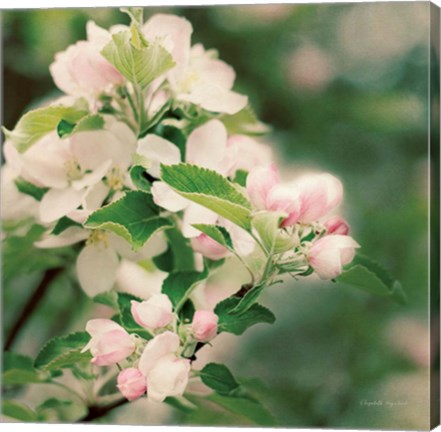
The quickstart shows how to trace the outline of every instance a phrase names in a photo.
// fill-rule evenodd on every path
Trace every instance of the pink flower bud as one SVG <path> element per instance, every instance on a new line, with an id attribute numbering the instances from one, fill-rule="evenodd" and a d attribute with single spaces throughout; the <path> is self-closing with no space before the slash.
<path id="1" fill-rule="evenodd" d="M 293 186 L 299 198 L 301 207 L 299 220 L 304 223 L 308 223 L 316 221 L 324 216 L 340 204 L 343 196 L 343 187 L 340 181 L 335 177 L 329 174 L 320 174 L 318 175 L 308 175 L 298 180 Z"/>
<path id="2" fill-rule="evenodd" d="M 262 210 L 266 209 L 266 204 L 268 195 L 272 188 L 281 182 L 280 180 L 277 168 L 274 163 L 267 167 L 259 166 L 252 169 L 249 173 L 247 178 L 246 187 L 251 203 L 258 209 Z"/>
<path id="3" fill-rule="evenodd" d="M 121 393 L 130 401 L 136 400 L 145 393 L 147 388 L 146 383 L 146 378 L 142 372 L 139 369 L 131 367 L 123 370 L 118 374 L 117 381 L 117 386 Z"/>
<path id="4" fill-rule="evenodd" d="M 206 257 L 212 260 L 219 260 L 227 256 L 230 252 L 226 248 L 205 234 L 203 233 L 197 237 L 191 238 L 191 245 L 194 251 L 200 253 Z"/>
<path id="5" fill-rule="evenodd" d="M 307 254 L 308 261 L 312 267 L 321 279 L 332 279 L 338 276 L 342 273 L 342 266 L 350 263 L 353 259 L 355 255 L 355 248 L 359 248 L 360 246 L 355 240 L 348 236 L 333 234 L 332 235 L 328 235 L 314 242 Z"/>
<path id="6" fill-rule="evenodd" d="M 92 337 L 88 344 L 83 348 L 82 352 L 89 350 L 93 356 L 92 363 L 98 366 L 104 366 L 113 365 L 125 359 L 135 351 L 135 344 L 128 333 L 120 326 L 116 323 L 108 319 L 95 319 L 89 321 L 86 325 L 86 330 Z"/>
<path id="7" fill-rule="evenodd" d="M 334 216 L 336 217 L 332 217 L 325 222 L 324 225 L 326 227 L 328 234 L 334 234 L 347 235 L 349 232 L 349 226 L 345 219 L 339 216 Z"/>
<path id="8" fill-rule="evenodd" d="M 135 321 L 141 326 L 150 329 L 154 329 L 164 327 L 169 324 L 172 319 L 172 303 L 166 294 L 154 294 L 146 301 L 141 302 L 131 301 L 131 312 Z"/>
<path id="9" fill-rule="evenodd" d="M 218 316 L 214 312 L 207 310 L 197 310 L 194 315 L 192 325 L 192 331 L 195 338 L 199 341 L 204 342 L 208 342 L 216 336 L 218 327 Z"/>

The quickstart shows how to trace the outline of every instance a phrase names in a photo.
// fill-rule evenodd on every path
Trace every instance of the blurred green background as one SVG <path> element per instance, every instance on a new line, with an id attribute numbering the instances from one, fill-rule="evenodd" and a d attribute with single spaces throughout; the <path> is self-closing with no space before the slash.
<path id="1" fill-rule="evenodd" d="M 329 282 L 286 282 L 265 295 L 264 301 L 278 317 L 274 326 L 258 325 L 239 338 L 229 334 L 213 348 L 212 358 L 223 359 L 237 376 L 259 378 L 267 387 L 261 389 L 262 398 L 282 426 L 427 429 L 429 425 L 429 363 L 436 361 L 429 351 L 428 307 L 428 131 L 429 3 L 379 3 L 375 4 L 279 5 L 166 8 L 145 8 L 145 19 L 157 12 L 177 13 L 189 19 L 194 26 L 193 41 L 219 50 L 220 58 L 233 66 L 237 73 L 236 90 L 247 94 L 261 119 L 274 127 L 269 139 L 283 168 L 285 179 L 303 169 L 328 171 L 341 178 L 345 186 L 344 213 L 363 252 L 384 264 L 403 285 L 410 301 L 402 307 L 387 299 L 373 297 L 351 288 Z M 3 124 L 11 129 L 22 113 L 34 103 L 57 92 L 47 69 L 55 53 L 85 36 L 85 23 L 91 18 L 104 28 L 115 23 L 128 23 L 127 16 L 114 9 L 89 9 L 3 11 Z M 48 337 L 85 325 L 92 307 L 77 289 L 69 289 L 61 281 L 51 288 L 48 302 L 38 310 L 16 348 L 34 355 Z M 114 412 L 109 420 L 116 423 L 215 424 L 247 425 L 244 420 L 210 412 L 185 419 L 165 407 L 153 406 L 146 411 L 143 400 Z M 5 331 L 38 275 L 16 278 L 4 292 L 4 323 Z M 382 405 L 369 405 L 373 401 L 382 401 Z"/>

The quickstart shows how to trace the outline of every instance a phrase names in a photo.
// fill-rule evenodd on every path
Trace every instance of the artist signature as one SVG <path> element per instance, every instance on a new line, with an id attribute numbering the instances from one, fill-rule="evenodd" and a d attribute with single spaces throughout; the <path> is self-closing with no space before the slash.
<path id="1" fill-rule="evenodd" d="M 372 407 L 398 407 L 406 406 L 408 405 L 408 401 L 398 400 L 390 401 L 392 400 L 385 400 L 379 399 L 373 400 L 363 399 L 359 402 L 361 406 Z"/>

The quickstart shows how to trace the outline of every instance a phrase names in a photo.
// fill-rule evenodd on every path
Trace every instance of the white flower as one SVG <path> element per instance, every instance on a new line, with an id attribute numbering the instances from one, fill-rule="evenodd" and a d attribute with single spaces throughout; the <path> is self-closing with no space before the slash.
<path id="1" fill-rule="evenodd" d="M 101 51 L 104 47 L 111 39 L 111 33 L 128 28 L 124 26 L 117 26 L 110 29 L 110 32 L 99 27 L 94 22 L 90 21 L 86 25 L 87 35 L 87 41 L 80 41 L 73 45 L 69 46 L 66 50 L 55 55 L 55 60 L 50 66 L 50 71 L 57 87 L 69 95 L 85 97 L 91 99 L 103 92 L 110 89 L 115 85 L 124 83 L 124 77 L 101 55 Z"/>
<path id="2" fill-rule="evenodd" d="M 151 41 L 158 40 L 164 48 L 170 52 L 176 64 L 166 75 L 173 95 L 178 101 L 189 102 L 197 105 L 208 111 L 235 114 L 246 106 L 248 101 L 247 97 L 232 91 L 235 78 L 235 72 L 230 66 L 215 57 L 213 51 L 205 51 L 202 45 L 198 44 L 191 48 L 191 40 L 192 26 L 186 19 L 170 15 L 156 14 L 144 25 L 143 32 L 147 40 Z"/>
<path id="3" fill-rule="evenodd" d="M 189 374 L 191 369 L 189 360 L 180 358 L 176 354 L 180 345 L 180 341 L 178 335 L 169 331 L 166 331 L 148 342 L 141 356 L 139 363 L 139 370 L 146 376 L 147 384 L 147 395 L 149 399 L 159 402 L 162 402 L 167 396 L 182 396 L 188 383 Z"/>
<path id="4" fill-rule="evenodd" d="M 100 130 L 80 132 L 68 138 L 60 139 L 55 132 L 46 135 L 20 156 L 23 173 L 36 185 L 50 188 L 41 201 L 39 207 L 40 217 L 43 223 L 51 223 L 62 217 L 72 213 L 71 217 L 80 222 L 84 221 L 89 213 L 82 211 L 76 211 L 80 206 L 94 210 L 100 206 L 108 194 L 110 187 L 116 190 L 120 189 L 126 181 L 126 171 L 130 164 L 136 145 L 136 138 L 132 131 L 123 123 L 107 119 L 105 129 Z M 106 185 L 102 181 L 103 177 L 107 177 Z"/>

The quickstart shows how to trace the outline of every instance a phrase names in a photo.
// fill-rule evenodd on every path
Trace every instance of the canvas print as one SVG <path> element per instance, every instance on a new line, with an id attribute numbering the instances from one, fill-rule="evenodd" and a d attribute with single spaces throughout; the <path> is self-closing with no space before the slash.
<path id="1" fill-rule="evenodd" d="M 3 73 L 2 166 L 1 170 L 3 350 L 2 361 L 2 422 L 223 426 L 428 430 L 439 423 L 439 9 L 428 2 L 340 4 L 282 4 L 226 6 L 2 10 Z"/>

